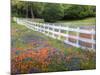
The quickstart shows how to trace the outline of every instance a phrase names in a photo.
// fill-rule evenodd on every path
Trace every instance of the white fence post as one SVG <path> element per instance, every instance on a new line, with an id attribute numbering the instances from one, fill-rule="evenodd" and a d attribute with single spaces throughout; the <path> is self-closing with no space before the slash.
<path id="1" fill-rule="evenodd" d="M 77 42 L 76 45 L 77 43 L 77 47 L 79 47 L 79 34 L 81 33 L 77 32 L 77 40 L 76 38 Z M 79 31 L 79 29 L 81 28 L 77 27 L 77 31 Z"/>
<path id="2" fill-rule="evenodd" d="M 69 31 L 67 30 L 66 34 L 68 35 L 66 39 L 67 43 L 69 40 L 68 41 L 69 35 Z M 68 29 L 70 27 L 67 26 L 66 28 Z"/>
<path id="3" fill-rule="evenodd" d="M 52 37 L 55 38 L 54 31 L 55 33 L 55 29 L 53 27 L 52 32 L 53 30 Z M 54 27 L 54 24 L 53 25 Z"/>
<path id="4" fill-rule="evenodd" d="M 94 34 L 90 34 L 92 35 L 92 41 L 94 41 Z M 92 42 L 92 49 L 94 49 L 94 44 Z M 92 32 L 94 32 L 94 29 L 92 29 Z"/>
<path id="5" fill-rule="evenodd" d="M 59 26 L 59 30 L 58 28 L 59 32 L 58 39 L 61 40 L 61 31 L 60 27 L 62 26 Z"/>
<path id="6" fill-rule="evenodd" d="M 45 34 L 49 36 L 49 32 L 50 30 L 48 26 L 48 30 L 46 30 L 47 33 Z M 50 25 L 50 24 L 49 23 L 49 25 Z"/>

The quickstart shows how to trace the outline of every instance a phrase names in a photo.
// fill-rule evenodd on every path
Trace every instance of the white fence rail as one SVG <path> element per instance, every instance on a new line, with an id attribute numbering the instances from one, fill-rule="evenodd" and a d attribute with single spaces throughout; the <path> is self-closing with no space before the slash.
<path id="1" fill-rule="evenodd" d="M 93 29 L 89 30 L 83 29 L 78 28 L 80 27 L 72 28 L 67 26 L 63 26 L 59 25 L 58 26 L 54 24 L 50 25 L 52 24 L 40 23 L 38 23 L 30 21 L 26 19 L 24 19 L 14 18 L 14 20 L 19 24 L 27 26 L 26 27 L 35 31 L 41 32 L 41 33 L 45 34 L 45 35 L 50 37 L 56 39 L 63 41 L 65 43 L 76 47 L 87 48 L 95 50 L 95 30 Z M 86 36 L 87 35 L 91 38 L 80 37 L 80 34 L 82 34 Z M 75 34 L 76 35 L 72 35 L 68 33 L 70 32 L 74 32 Z M 75 42 L 70 41 L 69 39 L 75 40 L 73 41 Z"/>

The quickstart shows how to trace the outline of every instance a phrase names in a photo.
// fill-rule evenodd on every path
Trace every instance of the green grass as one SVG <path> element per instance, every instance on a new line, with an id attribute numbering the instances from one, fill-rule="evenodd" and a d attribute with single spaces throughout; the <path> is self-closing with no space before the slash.
<path id="1" fill-rule="evenodd" d="M 67 22 L 71 22 L 76 23 L 74 22 L 78 23 L 76 22 L 81 23 L 81 22 L 90 23 L 95 23 L 95 17 L 90 17 L 92 18 L 88 18 L 77 20 L 65 20 L 59 21 L 57 22 L 62 22 L 66 23 Z"/>
<path id="2" fill-rule="evenodd" d="M 79 20 L 64 20 L 56 22 L 58 23 L 63 23 L 67 24 L 65 23 L 70 23 L 70 25 L 75 26 L 84 26 L 82 25 L 87 26 L 91 26 L 92 24 L 92 26 L 96 25 L 96 18 L 94 17 L 90 17 L 92 18 L 87 18 Z"/>
<path id="3" fill-rule="evenodd" d="M 44 19 L 36 18 L 30 20 L 37 22 L 44 23 Z"/>
<path id="4" fill-rule="evenodd" d="M 91 18 L 87 18 L 78 20 L 62 20 L 55 22 L 58 23 L 62 23 L 63 25 L 63 23 L 68 26 L 76 26 L 74 27 L 81 26 L 92 26 L 96 25 L 96 18 L 94 17 L 89 17 Z M 32 21 L 43 23 L 44 23 L 44 20 L 43 19 L 35 18 L 36 19 L 32 19 Z M 70 24 L 67 24 L 68 23 Z"/>

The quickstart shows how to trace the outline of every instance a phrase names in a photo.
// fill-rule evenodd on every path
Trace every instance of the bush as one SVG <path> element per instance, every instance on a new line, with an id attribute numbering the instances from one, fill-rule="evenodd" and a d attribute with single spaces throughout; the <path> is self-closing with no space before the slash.
<path id="1" fill-rule="evenodd" d="M 58 4 L 48 4 L 50 3 L 46 4 L 43 12 L 43 17 L 45 22 L 56 22 L 58 20 L 62 19 L 62 18 L 64 15 L 64 10 L 62 5 Z"/>

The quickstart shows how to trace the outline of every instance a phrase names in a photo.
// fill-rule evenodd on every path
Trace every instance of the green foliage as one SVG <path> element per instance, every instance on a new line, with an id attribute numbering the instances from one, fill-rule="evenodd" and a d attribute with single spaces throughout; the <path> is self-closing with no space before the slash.
<path id="1" fill-rule="evenodd" d="M 44 3 L 31 2 L 19 1 L 14 1 L 12 0 L 12 16 L 21 17 L 28 17 L 26 18 L 31 17 L 32 19 L 33 16 L 36 17 L 41 18 L 41 14 L 43 10 L 44 4 Z M 33 12 L 33 15 L 32 14 Z"/>
<path id="2" fill-rule="evenodd" d="M 73 5 L 69 7 L 70 8 L 65 9 L 64 14 L 65 14 L 64 19 L 81 19 L 87 17 L 94 17 L 95 15 L 95 7 L 93 6 L 86 6 L 80 5 L 82 6 L 78 5 Z"/>
<path id="3" fill-rule="evenodd" d="M 26 9 L 28 5 L 29 4 L 25 2 L 15 1 L 12 0 L 12 6 L 11 4 L 12 8 L 12 11 L 11 9 L 12 13 L 12 16 L 21 17 L 25 17 L 26 15 Z"/>
<path id="4" fill-rule="evenodd" d="M 42 17 L 42 13 L 44 8 L 44 3 L 40 3 L 34 2 L 36 3 L 32 3 L 33 13 L 34 11 L 34 16 L 37 18 L 41 18 Z"/>
<path id="5" fill-rule="evenodd" d="M 12 11 L 11 9 L 12 13 L 12 16 L 18 17 L 29 18 L 37 18 L 44 19 L 45 22 L 55 22 L 60 20 L 64 20 L 81 19 L 89 17 L 95 17 L 96 13 L 96 8 L 95 6 L 81 5 L 63 4 L 51 3 L 35 2 L 23 1 L 13 0 L 11 1 Z"/>
<path id="6" fill-rule="evenodd" d="M 46 22 L 56 22 L 58 20 L 62 19 L 63 15 L 64 17 L 64 13 L 63 6 L 60 4 L 48 4 L 50 3 L 46 4 L 43 12 L 43 17 Z"/>

